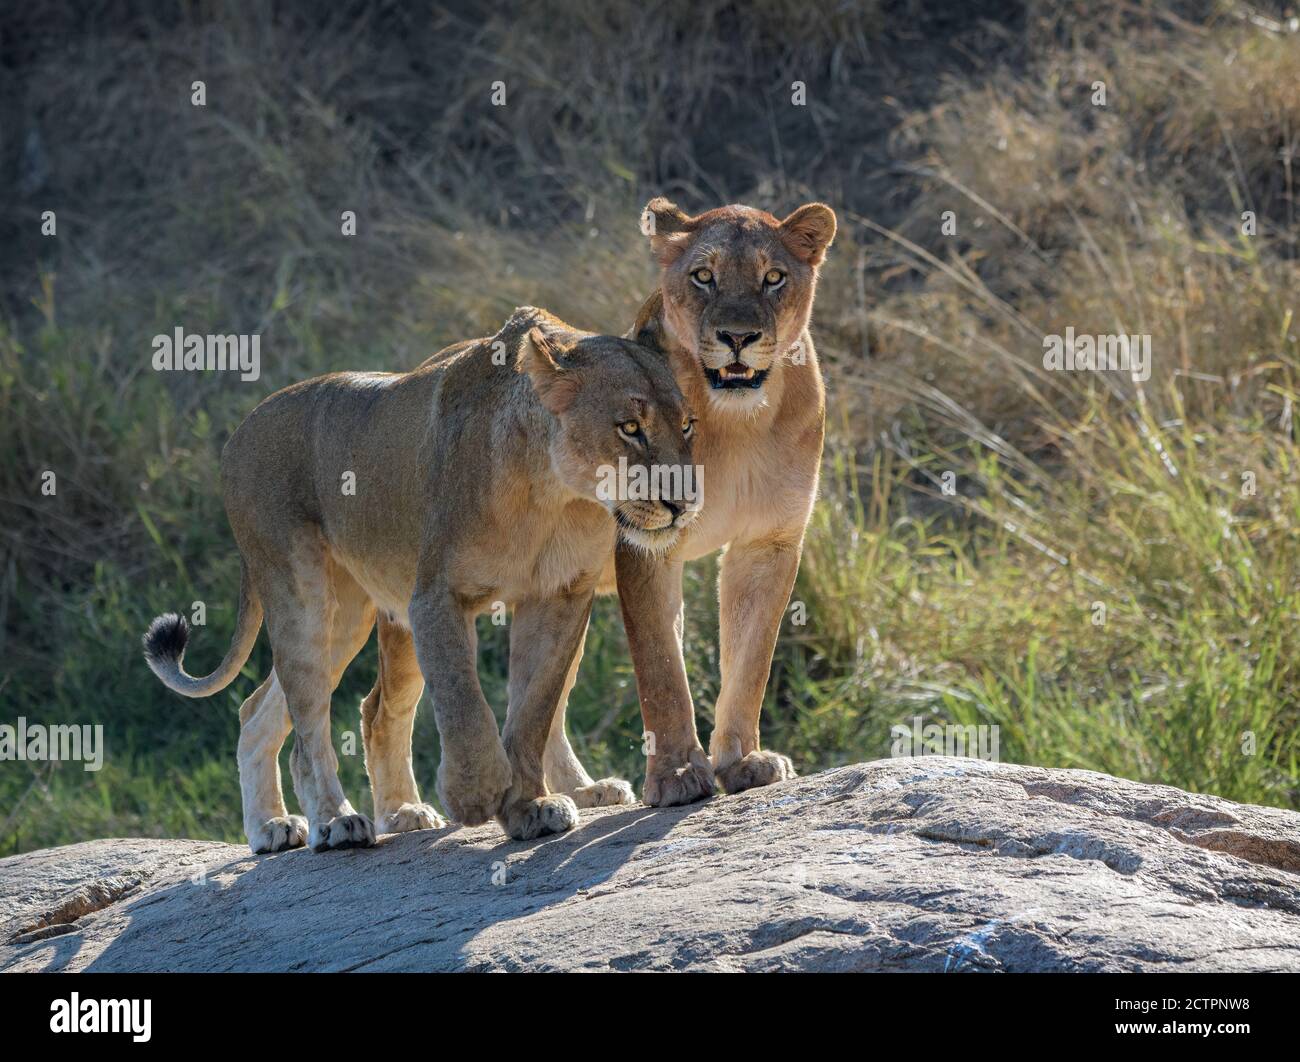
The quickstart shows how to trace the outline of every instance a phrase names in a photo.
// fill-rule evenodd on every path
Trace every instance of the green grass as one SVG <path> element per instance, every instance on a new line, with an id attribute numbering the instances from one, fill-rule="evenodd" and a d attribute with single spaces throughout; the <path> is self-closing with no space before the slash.
<path id="1" fill-rule="evenodd" d="M 1300 279 L 1291 159 L 1300 127 L 1296 34 L 1201 4 L 1020 5 L 1016 18 L 993 24 L 975 4 L 892 17 L 880 6 L 773 4 L 748 21 L 728 2 L 672 3 L 648 11 L 638 4 L 522 5 L 506 13 L 428 20 L 379 3 L 338 14 L 222 8 L 161 16 L 145 5 L 50 6 L 41 42 L 16 60 L 26 94 L 15 127 L 37 128 L 49 164 L 0 223 L 0 720 L 104 725 L 106 766 L 0 764 L 0 853 L 109 835 L 241 837 L 235 750 L 238 705 L 270 667 L 264 639 L 238 681 L 208 702 L 172 696 L 143 667 L 137 639 L 155 613 L 207 602 L 188 662 L 203 672 L 224 653 L 233 625 L 239 565 L 218 496 L 217 456 L 230 431 L 266 393 L 321 371 L 409 367 L 445 343 L 491 332 L 515 304 L 537 303 L 584 327 L 623 330 L 654 280 L 636 218 L 649 195 L 667 192 L 692 210 L 735 198 L 782 211 L 809 197 L 831 201 L 842 222 L 820 289 L 814 329 L 829 381 L 830 433 L 819 500 L 768 687 L 763 739 L 808 770 L 890 754 L 890 727 L 924 721 L 998 725 L 1003 760 L 1097 770 L 1275 806 L 1299 807 L 1300 458 L 1295 417 Z M 616 602 L 597 607 L 570 713 L 572 739 L 592 772 L 641 779 L 640 714 Z M 190 331 L 260 331 L 264 376 L 254 384 L 149 370 L 150 337 L 180 324 Z M 1045 372 L 1041 340 L 1065 330 L 1151 334 L 1155 354 L 1151 380 Z M 706 741 L 717 691 L 716 560 L 691 565 L 686 585 L 688 668 Z M 375 673 L 372 643 L 344 677 L 333 711 L 344 789 L 367 808 L 364 764 L 343 745 Z M 488 699 L 503 712 L 507 631 L 482 620 L 480 669 Z M 427 705 L 415 726 L 417 780 L 431 794 L 439 752 Z M 483 101 L 494 76 L 506 76 L 514 103 L 494 110 Z M 0 145 L 8 172 L 24 172 L 17 136 Z M 204 75 L 210 106 L 190 108 L 187 85 Z M 38 236 L 40 211 L 58 209 L 58 239 Z M 789 107 L 792 79 L 807 80 L 811 106 Z M 358 211 L 358 237 L 339 236 L 340 210 Z M 661 56 L 684 47 L 690 59 L 665 76 Z M 1088 102 L 1095 79 L 1109 85 L 1105 110 Z M 958 236 L 940 233 L 942 211 L 956 211 Z M 45 469 L 59 475 L 55 497 L 38 490 Z M 1257 236 L 1240 232 L 1245 209 L 1257 214 Z"/>

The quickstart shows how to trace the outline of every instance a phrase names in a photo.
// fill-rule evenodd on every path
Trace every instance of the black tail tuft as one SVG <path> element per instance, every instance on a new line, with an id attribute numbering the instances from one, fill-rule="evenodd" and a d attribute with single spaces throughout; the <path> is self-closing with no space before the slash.
<path id="1" fill-rule="evenodd" d="M 188 626 L 184 617 L 175 613 L 166 613 L 154 619 L 142 639 L 146 660 L 151 663 L 161 663 L 174 664 L 180 660 L 188 641 Z"/>

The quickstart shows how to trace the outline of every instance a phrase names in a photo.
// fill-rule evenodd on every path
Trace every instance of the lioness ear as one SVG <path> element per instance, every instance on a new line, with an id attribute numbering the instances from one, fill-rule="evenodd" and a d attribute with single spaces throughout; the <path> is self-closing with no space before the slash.
<path id="1" fill-rule="evenodd" d="M 652 252 L 661 265 L 668 265 L 679 255 L 687 238 L 694 228 L 697 220 L 682 212 L 675 204 L 663 197 L 656 197 L 647 204 L 641 215 L 641 232 L 650 237 Z"/>
<path id="2" fill-rule="evenodd" d="M 656 290 L 642 306 L 632 329 L 625 336 L 640 345 L 661 354 L 667 353 L 661 333 L 661 317 L 663 310 L 662 292 Z"/>
<path id="3" fill-rule="evenodd" d="M 782 241 L 791 252 L 810 265 L 817 266 L 821 264 L 837 230 L 836 218 L 832 209 L 823 203 L 810 203 L 799 208 L 788 216 L 781 224 L 780 229 Z"/>
<path id="4" fill-rule="evenodd" d="M 565 353 L 560 344 L 547 336 L 538 328 L 534 327 L 525 335 L 519 363 L 529 376 L 533 387 L 545 407 L 556 416 L 563 414 L 570 407 L 580 388 L 578 374 L 572 369 L 562 367 L 557 360 Z"/>

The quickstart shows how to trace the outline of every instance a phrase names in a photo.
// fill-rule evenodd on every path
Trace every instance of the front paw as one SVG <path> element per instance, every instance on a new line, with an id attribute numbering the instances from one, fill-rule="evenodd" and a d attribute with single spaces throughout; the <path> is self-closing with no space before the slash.
<path id="1" fill-rule="evenodd" d="M 553 794 L 541 798 L 515 801 L 506 807 L 499 819 L 507 834 L 515 840 L 529 840 L 542 836 L 564 832 L 578 823 L 578 808 L 569 796 L 561 794 Z"/>
<path id="2" fill-rule="evenodd" d="M 659 756 L 653 757 L 647 769 L 644 791 L 644 800 L 648 805 L 662 807 L 688 804 L 711 796 L 714 792 L 712 768 L 702 748 L 697 747 L 685 757 L 675 757 Z"/>
<path id="3" fill-rule="evenodd" d="M 442 829 L 447 823 L 432 805 L 424 803 L 405 803 L 394 809 L 380 815 L 376 823 L 376 829 L 379 834 L 389 834 L 425 830 Z"/>
<path id="4" fill-rule="evenodd" d="M 498 757 L 476 767 L 464 768 L 445 758 L 439 768 L 437 790 L 443 806 L 454 820 L 468 826 L 480 825 L 500 814 L 512 782 L 513 773 L 503 748 Z"/>
<path id="5" fill-rule="evenodd" d="M 287 815 L 270 818 L 253 826 L 246 826 L 246 834 L 251 848 L 254 854 L 266 854 L 301 847 L 306 841 L 308 830 L 307 820 L 303 816 Z"/>
<path id="6" fill-rule="evenodd" d="M 716 769 L 716 778 L 725 792 L 731 794 L 796 778 L 797 774 L 790 758 L 776 752 L 755 750 L 726 766 Z"/>
<path id="7" fill-rule="evenodd" d="M 373 823 L 363 814 L 347 814 L 313 824 L 310 829 L 308 843 L 317 853 L 330 850 L 374 846 L 376 837 Z"/>
<path id="8" fill-rule="evenodd" d="M 632 786 L 626 781 L 616 778 L 605 778 L 597 781 L 590 785 L 577 788 L 569 794 L 578 808 L 586 808 L 634 804 L 636 800 Z"/>

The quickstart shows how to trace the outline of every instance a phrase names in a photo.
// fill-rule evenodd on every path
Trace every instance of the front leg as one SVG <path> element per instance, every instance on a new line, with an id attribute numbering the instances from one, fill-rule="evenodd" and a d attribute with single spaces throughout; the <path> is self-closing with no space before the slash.
<path id="1" fill-rule="evenodd" d="M 502 739 L 511 766 L 512 782 L 497 819 L 512 839 L 524 840 L 569 829 L 578 821 L 577 807 L 570 796 L 549 793 L 545 780 L 544 755 L 558 705 L 565 693 L 570 667 L 585 635 L 594 595 L 590 587 L 559 596 L 517 604 L 511 623 L 507 718 Z"/>
<path id="2" fill-rule="evenodd" d="M 436 582 L 418 589 L 409 610 L 417 658 L 432 701 L 441 741 L 441 756 L 436 789 L 448 814 L 465 825 L 479 825 L 499 813 L 511 781 L 511 769 L 499 735 L 495 718 L 482 692 L 476 666 L 476 638 L 472 612 L 444 583 Z"/>
<path id="3" fill-rule="evenodd" d="M 682 645 L 683 623 L 682 596 L 683 562 L 654 556 L 640 549 L 620 542 L 616 552 L 616 569 L 619 598 L 636 677 L 646 735 L 648 756 L 644 792 L 645 803 L 655 806 L 683 805 L 713 794 L 712 771 L 696 732 L 693 704 L 687 682 Z"/>
<path id="4" fill-rule="evenodd" d="M 758 542 L 733 544 L 722 557 L 720 585 L 721 690 L 717 703 L 710 752 L 717 779 L 728 794 L 796 777 L 789 757 L 759 750 L 759 719 L 779 629 L 795 581 L 801 552 L 801 536 L 793 541 L 780 537 Z"/>
<path id="5" fill-rule="evenodd" d="M 579 639 L 552 722 L 543 761 L 547 790 L 568 794 L 579 808 L 595 807 L 636 803 L 631 784 L 621 779 L 611 777 L 593 780 L 579 760 L 568 739 L 565 728 L 565 718 L 568 701 L 574 687 L 583 651 L 584 634 Z"/>

